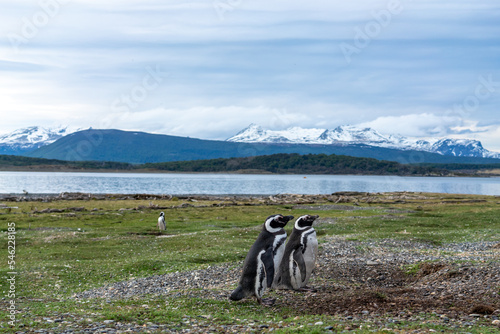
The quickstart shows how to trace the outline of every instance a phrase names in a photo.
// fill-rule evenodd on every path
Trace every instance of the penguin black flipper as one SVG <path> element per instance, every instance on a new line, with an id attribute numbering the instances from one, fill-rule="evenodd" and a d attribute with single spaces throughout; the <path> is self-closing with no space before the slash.
<path id="1" fill-rule="evenodd" d="M 303 247 L 301 246 L 295 250 L 293 254 L 293 258 L 299 269 L 301 277 L 301 282 L 304 282 L 306 277 L 307 271 L 306 266 L 303 255 Z"/>
<path id="2" fill-rule="evenodd" d="M 231 294 L 229 298 L 230 300 L 237 301 L 243 299 L 245 296 L 245 294 L 243 290 L 242 286 L 238 286 Z"/>
<path id="3" fill-rule="evenodd" d="M 271 247 L 266 250 L 266 251 L 262 256 L 261 258 L 264 264 L 266 273 L 267 284 L 267 288 L 271 288 L 273 282 L 275 270 L 274 265 L 273 252 L 273 248 Z"/>

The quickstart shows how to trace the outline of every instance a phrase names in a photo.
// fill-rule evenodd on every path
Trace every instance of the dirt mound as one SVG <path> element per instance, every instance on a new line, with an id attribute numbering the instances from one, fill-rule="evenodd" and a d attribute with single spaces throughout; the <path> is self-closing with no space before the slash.
<path id="1" fill-rule="evenodd" d="M 422 278 L 424 277 L 435 273 L 438 272 L 444 268 L 446 268 L 446 265 L 438 263 L 423 263 L 420 267 L 417 273 L 417 278 Z"/>
<path id="2" fill-rule="evenodd" d="M 304 314 L 318 314 L 363 316 L 372 314 L 401 316 L 403 314 L 409 317 L 420 312 L 444 314 L 448 317 L 463 317 L 472 314 L 500 314 L 500 300 L 498 296 L 500 285 L 500 263 L 497 250 L 491 247 L 496 243 L 467 243 L 439 246 L 409 241 L 384 240 L 380 241 L 350 242 L 337 238 L 333 238 L 322 245 L 317 264 L 310 285 L 317 289 L 316 293 L 299 294 L 287 291 L 279 291 L 280 299 L 284 306 L 297 310 Z"/>
<path id="3" fill-rule="evenodd" d="M 318 288 L 318 292 L 305 294 L 303 298 L 297 298 L 292 292 L 280 292 L 283 304 L 305 314 L 325 314 L 329 315 L 342 314 L 399 314 L 404 313 L 410 316 L 420 312 L 433 312 L 450 316 L 467 315 L 471 313 L 484 314 L 491 314 L 500 308 L 500 302 L 495 294 L 487 288 L 487 284 L 494 283 L 495 275 L 490 275 L 480 268 L 473 268 L 469 266 L 460 267 L 436 263 L 424 263 L 416 275 L 407 274 L 398 266 L 385 265 L 375 268 L 361 264 L 329 268 L 319 268 L 316 279 L 330 281 L 330 284 L 325 284 Z"/>

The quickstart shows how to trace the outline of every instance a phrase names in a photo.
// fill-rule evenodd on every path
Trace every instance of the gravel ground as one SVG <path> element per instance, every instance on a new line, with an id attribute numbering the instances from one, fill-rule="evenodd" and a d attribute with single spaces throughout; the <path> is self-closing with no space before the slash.
<path id="1" fill-rule="evenodd" d="M 250 321 L 237 321 L 229 326 L 211 325 L 210 316 L 183 319 L 183 329 L 160 324 L 147 323 L 143 325 L 113 321 L 95 322 L 90 319 L 79 318 L 69 314 L 42 320 L 56 325 L 52 330 L 39 330 L 33 332 L 85 333 L 167 332 L 184 333 L 212 333 L 266 332 L 300 323 L 300 316 L 307 314 L 325 314 L 335 316 L 342 324 L 342 330 L 350 330 L 362 327 L 382 330 L 394 323 L 415 322 L 441 324 L 452 330 L 463 331 L 476 324 L 500 328 L 500 297 L 500 244 L 489 242 L 459 243 L 440 246 L 410 241 L 383 240 L 379 241 L 348 241 L 335 237 L 327 237 L 322 240 L 317 265 L 310 284 L 318 290 L 314 293 L 300 293 L 289 291 L 272 291 L 277 300 L 271 311 L 290 306 L 298 314 L 293 323 L 282 322 L 261 324 Z M 241 269 L 241 264 L 237 266 L 226 265 L 212 266 L 205 269 L 161 275 L 115 283 L 97 289 L 75 294 L 72 298 L 82 301 L 99 298 L 111 303 L 120 299 L 129 299 L 151 295 L 183 296 L 227 301 L 228 296 L 237 283 Z M 329 332 L 337 332 L 340 328 L 317 322 L 303 325 Z M 412 333 L 429 332 L 425 330 L 413 330 Z M 429 314 L 434 315 L 430 320 Z"/>

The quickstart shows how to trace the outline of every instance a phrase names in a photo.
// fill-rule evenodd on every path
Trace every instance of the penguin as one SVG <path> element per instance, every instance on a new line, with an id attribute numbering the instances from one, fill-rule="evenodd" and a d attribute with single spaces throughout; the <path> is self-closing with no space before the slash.
<path id="1" fill-rule="evenodd" d="M 279 267 L 273 284 L 273 288 L 278 289 L 286 289 L 302 291 L 317 291 L 306 286 L 309 280 L 316 261 L 318 249 L 318 244 L 315 230 L 312 226 L 314 221 L 320 216 L 303 215 L 297 219 L 284 251 L 283 258 Z"/>
<path id="2" fill-rule="evenodd" d="M 159 229 L 160 230 L 166 230 L 166 226 L 164 212 L 161 212 L 159 217 L 158 220 L 157 226 Z"/>
<path id="3" fill-rule="evenodd" d="M 278 214 L 268 217 L 263 225 L 262 230 L 247 254 L 244 262 L 241 276 L 238 287 L 231 293 L 229 299 L 235 301 L 251 296 L 255 296 L 259 304 L 271 306 L 274 302 L 274 299 L 261 299 L 266 288 L 271 288 L 274 278 L 276 270 L 280 264 L 284 249 L 287 234 L 284 227 L 294 216 L 285 216 Z"/>

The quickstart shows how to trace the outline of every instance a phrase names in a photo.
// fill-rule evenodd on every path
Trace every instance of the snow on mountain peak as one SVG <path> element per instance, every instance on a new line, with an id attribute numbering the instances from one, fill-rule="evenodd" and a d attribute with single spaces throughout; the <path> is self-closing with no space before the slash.
<path id="1" fill-rule="evenodd" d="M 255 140 L 257 140 L 262 137 L 264 133 L 264 129 L 256 124 L 252 123 L 246 128 L 237 133 L 236 135 L 226 140 L 229 141 L 233 141 L 240 142 L 238 141 L 248 142 L 252 142 Z"/>
<path id="2" fill-rule="evenodd" d="M 241 142 L 250 142 L 257 143 L 261 142 L 284 143 L 309 143 L 315 141 L 324 131 L 324 129 L 306 129 L 298 127 L 294 127 L 284 130 L 277 131 L 264 129 L 261 127 L 252 123 L 252 124 L 232 137 L 231 137 L 226 141 Z"/>
<path id="3" fill-rule="evenodd" d="M 67 127 L 60 126 L 55 128 L 49 128 L 38 126 L 29 126 L 31 127 L 22 128 L 0 136 L 0 154 L 17 154 L 28 151 L 53 143 L 58 139 L 71 133 L 78 131 L 80 129 L 71 129 Z"/>
<path id="4" fill-rule="evenodd" d="M 341 125 L 332 130 L 313 128 L 307 129 L 299 127 L 294 127 L 284 130 L 268 130 L 252 123 L 253 124 L 226 140 L 234 142 L 261 143 L 279 143 L 302 144 L 362 144 L 374 146 L 404 150 L 413 150 L 430 152 L 445 155 L 477 157 L 500 158 L 500 153 L 491 152 L 483 148 L 480 142 L 476 140 L 462 139 L 449 139 L 451 138 L 425 140 L 408 138 L 400 135 L 384 135 L 371 128 L 361 128 L 350 125 Z"/>
<path id="5" fill-rule="evenodd" d="M 387 142 L 389 139 L 371 128 L 359 128 L 349 125 L 340 126 L 332 130 L 316 128 L 310 128 L 292 127 L 285 130 L 268 130 L 254 124 L 251 125 L 226 141 L 237 142 L 267 142 L 272 143 L 283 142 L 309 144 L 330 144 L 340 142 L 358 143 L 375 142 Z"/>

